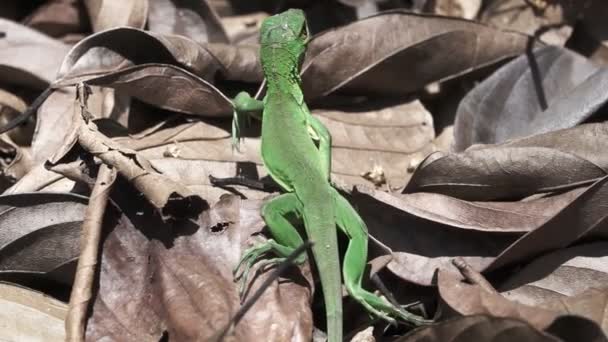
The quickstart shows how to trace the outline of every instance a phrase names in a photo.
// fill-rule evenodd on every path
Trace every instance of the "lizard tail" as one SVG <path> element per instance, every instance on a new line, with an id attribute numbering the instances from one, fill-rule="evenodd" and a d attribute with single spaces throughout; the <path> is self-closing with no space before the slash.
<path id="1" fill-rule="evenodd" d="M 308 237 L 315 243 L 311 247 L 321 283 L 325 305 L 327 326 L 328 342 L 342 342 L 343 336 L 342 284 L 337 235 L 335 220 L 333 213 L 333 206 L 325 206 L 322 208 L 316 207 L 308 212 L 304 209 L 304 219 Z"/>

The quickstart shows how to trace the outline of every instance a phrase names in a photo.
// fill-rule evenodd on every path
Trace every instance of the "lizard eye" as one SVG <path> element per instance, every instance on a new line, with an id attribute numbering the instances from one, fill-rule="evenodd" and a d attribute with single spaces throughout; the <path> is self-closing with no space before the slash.
<path id="1" fill-rule="evenodd" d="M 301 37 L 299 38 L 307 39 L 309 36 L 309 31 L 308 26 L 306 23 L 302 28 L 299 35 Z"/>

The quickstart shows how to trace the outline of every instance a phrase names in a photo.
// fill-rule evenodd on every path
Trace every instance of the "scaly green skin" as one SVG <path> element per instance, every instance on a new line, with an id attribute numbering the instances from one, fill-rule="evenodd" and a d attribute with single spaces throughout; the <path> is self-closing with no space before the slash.
<path id="1" fill-rule="evenodd" d="M 323 124 L 311 115 L 305 103 L 300 84 L 299 69 L 305 52 L 308 32 L 303 11 L 292 9 L 268 18 L 263 22 L 261 30 L 261 61 L 267 83 L 267 91 L 263 101 L 258 101 L 241 92 L 235 99 L 235 125 L 238 124 L 238 114 L 263 110 L 261 149 L 264 163 L 271 177 L 287 192 L 266 203 L 262 209 L 262 215 L 274 239 L 253 247 L 246 252 L 235 270 L 235 278 L 241 280 L 241 285 L 246 284 L 249 268 L 267 252 L 274 252 L 279 257 L 263 261 L 264 265 L 270 265 L 280 262 L 304 241 L 286 217 L 292 213 L 303 220 L 308 238 L 313 242 L 312 251 L 321 281 L 326 310 L 328 337 L 329 342 L 342 341 L 342 319 L 341 280 L 336 226 L 348 236 L 349 244 L 344 258 L 343 275 L 345 285 L 349 295 L 359 302 L 370 312 L 392 322 L 392 317 L 398 317 L 415 324 L 423 324 L 429 322 L 392 305 L 388 301 L 362 288 L 361 283 L 367 260 L 367 227 L 355 210 L 330 184 L 331 136 Z M 234 133 L 238 135 L 238 126 L 234 126 Z M 297 262 L 305 262 L 305 254 Z"/>

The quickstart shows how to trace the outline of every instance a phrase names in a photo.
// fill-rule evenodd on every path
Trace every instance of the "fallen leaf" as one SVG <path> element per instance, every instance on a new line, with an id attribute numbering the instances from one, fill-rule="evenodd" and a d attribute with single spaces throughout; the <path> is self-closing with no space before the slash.
<path id="1" fill-rule="evenodd" d="M 223 28 L 219 18 L 212 7 L 205 1 L 162 0 L 154 0 L 149 2 L 148 26 L 151 31 L 165 35 L 170 34 L 175 34 L 187 37 L 200 44 L 211 42 L 214 43 L 228 43 L 227 35 Z"/>
<path id="2" fill-rule="evenodd" d="M 83 4 L 76 0 L 51 0 L 43 4 L 27 17 L 23 20 L 23 24 L 42 32 L 48 35 L 59 39 L 67 35 L 85 32 L 89 28 Z"/>
<path id="3" fill-rule="evenodd" d="M 88 12 L 94 33 L 122 26 L 127 26 L 142 29 L 144 28 L 148 14 L 149 0 L 138 0 L 127 2 L 98 0 L 83 0 Z"/>
<path id="4" fill-rule="evenodd" d="M 64 321 L 67 310 L 67 304 L 48 297 L 43 294 L 26 288 L 8 284 L 0 283 L 0 306 L 3 308 L 0 311 L 0 320 L 2 323 L 2 329 L 0 329 L 0 339 L 7 341 L 57 341 L 64 340 L 65 336 L 64 327 Z"/>
<path id="5" fill-rule="evenodd" d="M 160 338 L 166 330 L 171 338 L 205 340 L 217 333 L 240 306 L 232 271 L 239 259 L 246 240 L 252 232 L 264 227 L 259 212 L 260 203 L 254 201 L 244 202 L 233 196 L 225 198 L 196 221 L 186 220 L 170 224 L 162 222 L 145 202 L 124 184 L 116 186 L 112 199 L 120 207 L 107 211 L 110 235 L 104 240 L 98 290 L 87 327 L 87 339 L 116 338 L 125 341 L 137 341 Z M 237 341 L 248 340 L 283 341 L 292 339 L 310 340 L 312 332 L 312 319 L 309 305 L 310 295 L 308 286 L 283 280 L 273 284 L 235 327 L 228 339 Z M 261 276 L 254 283 L 254 289 L 265 276 Z M 124 306 L 125 300 L 132 304 Z"/>
<path id="6" fill-rule="evenodd" d="M 600 90 L 608 86 L 608 69 L 598 67 L 582 56 L 563 48 L 552 46 L 537 49 L 533 55 L 523 55 L 507 64 L 485 80 L 468 93 L 459 105 L 455 123 L 455 151 L 461 151 L 474 144 L 502 143 L 510 139 L 572 127 L 583 122 L 589 118 L 608 100 L 608 96 Z"/>
<path id="7" fill-rule="evenodd" d="M 444 155 L 439 154 L 431 155 L 419 166 L 404 190 L 405 193 L 420 191 L 446 194 L 467 200 L 484 200 L 521 198 L 540 193 L 565 190 L 590 184 L 605 176 L 608 168 L 608 160 L 602 152 L 608 143 L 608 126 L 604 123 L 597 123 L 551 132 L 496 145 L 477 146 L 460 153 Z"/>
<path id="8" fill-rule="evenodd" d="M 212 80 L 220 66 L 212 55 L 202 46 L 183 36 L 171 35 L 166 36 L 136 29 L 124 27 L 112 29 L 91 35 L 76 44 L 65 57 L 58 73 L 56 85 L 70 85 L 100 76 L 106 76 L 131 66 L 152 63 L 169 64 L 182 67 L 204 79 Z"/>
<path id="9" fill-rule="evenodd" d="M 402 95 L 422 88 L 430 83 L 456 77 L 481 67 L 491 65 L 522 53 L 526 46 L 528 38 L 523 35 L 494 29 L 478 23 L 451 18 L 417 14 L 399 11 L 392 11 L 369 17 L 339 28 L 329 30 L 313 37 L 308 45 L 305 59 L 302 69 L 302 76 L 304 93 L 308 99 L 314 99 L 331 93 L 339 89 L 344 92 L 363 94 Z M 408 68 L 404 74 L 403 65 L 414 65 L 417 67 Z M 447 54 L 451 58 L 444 58 Z"/>
<path id="10" fill-rule="evenodd" d="M 454 257 L 461 256 L 477 270 L 482 270 L 498 255 L 526 232 L 538 229 L 548 220 L 556 215 L 579 197 L 583 191 L 578 189 L 561 195 L 522 202 L 469 202 L 442 195 L 426 193 L 418 193 L 402 195 L 398 197 L 375 190 L 360 188 L 352 194 L 352 199 L 368 226 L 371 236 L 392 250 L 392 259 L 388 266 L 389 270 L 404 280 L 422 285 L 432 285 L 436 268 L 455 270 L 450 262 Z"/>
<path id="11" fill-rule="evenodd" d="M 487 3 L 481 13 L 480 18 L 482 22 L 495 26 L 517 31 L 528 34 L 532 36 L 536 35 L 543 41 L 553 45 L 564 45 L 572 32 L 574 25 L 581 15 L 586 6 L 587 8 L 589 1 L 547 0 L 535 1 L 520 0 L 496 1 L 494 0 Z"/>
<path id="12" fill-rule="evenodd" d="M 86 208 L 87 198 L 82 196 L 66 193 L 26 193 L 22 194 L 0 196 L 0 232 L 0 278 L 15 281 L 19 280 L 28 283 L 35 279 L 51 279 L 67 285 L 71 283 L 74 269 L 65 268 L 66 264 L 70 264 L 79 256 L 79 247 L 80 229 Z"/>
<path id="13" fill-rule="evenodd" d="M 11 84 L 25 87 L 31 89 L 37 89 L 41 90 L 47 87 L 54 79 L 60 65 L 64 57 L 69 50 L 69 46 L 27 27 L 5 19 L 0 19 L 0 32 L 7 34 L 0 41 L 0 79 Z M 44 55 L 44 59 L 39 57 Z"/>
<path id="14" fill-rule="evenodd" d="M 397 342 L 455 342 L 478 341 L 504 341 L 515 339 L 522 341 L 541 342 L 555 342 L 563 340 L 537 330 L 522 321 L 514 319 L 508 319 L 482 315 L 473 315 L 475 316 L 461 317 L 426 327 L 418 328 L 406 336 L 396 339 Z"/>

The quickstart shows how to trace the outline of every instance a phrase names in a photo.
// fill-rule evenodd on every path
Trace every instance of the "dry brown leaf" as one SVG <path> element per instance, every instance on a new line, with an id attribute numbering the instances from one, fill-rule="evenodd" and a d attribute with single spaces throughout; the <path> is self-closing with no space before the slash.
<path id="1" fill-rule="evenodd" d="M 28 17 L 23 20 L 23 24 L 38 30 L 52 37 L 61 38 L 69 34 L 73 34 L 85 32 L 88 28 L 88 22 L 84 19 L 86 18 L 85 9 L 82 3 L 77 0 L 50 0 L 39 7 L 32 13 Z"/>
<path id="2" fill-rule="evenodd" d="M 440 193 L 470 200 L 484 200 L 521 198 L 543 192 L 559 191 L 589 184 L 605 176 L 608 169 L 608 160 L 602 152 L 608 145 L 608 124 L 604 123 L 582 125 L 567 129 L 541 134 L 496 145 L 483 145 L 475 146 L 461 153 L 444 155 L 437 154 L 429 156 L 418 168 L 404 191 L 407 193 L 419 191 Z"/>
<path id="3" fill-rule="evenodd" d="M 326 31 L 312 38 L 308 46 L 302 73 L 304 93 L 308 99 L 314 99 L 331 93 L 339 89 L 345 92 L 364 94 L 402 95 L 422 88 L 429 83 L 455 77 L 481 67 L 493 64 L 522 53 L 527 45 L 527 37 L 516 33 L 501 31 L 476 23 L 452 18 L 415 14 L 398 11 L 392 11 L 369 17 L 339 28 Z M 404 70 L 403 65 L 416 65 Z"/>
<path id="4" fill-rule="evenodd" d="M 149 63 L 171 64 L 182 67 L 204 79 L 212 80 L 220 66 L 213 55 L 202 46 L 183 36 L 171 35 L 166 36 L 136 29 L 124 27 L 112 29 L 91 35 L 74 46 L 64 59 L 57 76 L 59 85 L 70 85 L 100 76 L 104 76 L 131 66 Z"/>
<path id="5" fill-rule="evenodd" d="M 0 79 L 10 84 L 26 87 L 32 89 L 44 89 L 53 81 L 63 58 L 69 50 L 69 46 L 27 27 L 5 19 L 0 19 L 0 32 L 4 32 L 6 36 L 0 39 Z M 44 55 L 44 59 L 39 57 Z"/>
<path id="6" fill-rule="evenodd" d="M 2 323 L 2 329 L 0 329 L 0 339 L 6 341 L 61 341 L 65 339 L 64 324 L 64 320 L 67 310 L 67 305 L 43 294 L 23 287 L 0 283 L 0 316 L 0 320 Z"/>
<path id="7" fill-rule="evenodd" d="M 111 209 L 108 215 L 113 218 L 111 232 L 104 242 L 101 265 L 100 286 L 87 327 L 87 339 L 116 338 L 125 341 L 158 340 L 165 330 L 173 340 L 207 340 L 226 324 L 240 305 L 231 270 L 238 261 L 245 242 L 251 233 L 264 227 L 259 214 L 259 202 L 244 202 L 233 196 L 226 197 L 196 221 L 187 220 L 170 224 L 162 222 L 145 202 L 124 184 L 118 184 L 112 198 L 122 211 Z M 227 341 L 267 341 L 310 340 L 312 332 L 312 319 L 309 305 L 310 295 L 308 286 L 284 281 L 272 285 L 235 328 Z M 132 305 L 124 305 L 126 300 Z"/>
<path id="8" fill-rule="evenodd" d="M 151 31 L 163 34 L 175 34 L 187 37 L 200 44 L 209 42 L 214 43 L 228 43 L 227 35 L 223 28 L 219 18 L 212 7 L 205 1 L 161 0 L 151 0 L 149 4 L 148 26 Z"/>
<path id="9" fill-rule="evenodd" d="M 442 195 L 426 193 L 417 193 L 397 196 L 363 188 L 353 194 L 353 200 L 369 227 L 370 235 L 393 250 L 393 260 L 388 264 L 388 268 L 402 279 L 422 285 L 431 285 L 436 268 L 454 269 L 450 259 L 461 256 L 477 270 L 481 270 L 486 266 L 502 251 L 517 240 L 524 232 L 536 229 L 565 208 L 582 194 L 582 190 L 576 190 L 557 196 L 522 202 L 469 202 Z"/>
<path id="10" fill-rule="evenodd" d="M 148 0 L 123 1 L 119 0 L 83 0 L 87 9 L 94 32 L 98 32 L 118 27 L 125 26 L 143 29 L 147 20 L 149 4 Z"/>
<path id="11" fill-rule="evenodd" d="M 537 330 L 525 323 L 518 320 L 493 317 L 491 316 L 475 315 L 450 320 L 426 327 L 420 328 L 401 338 L 394 340 L 397 342 L 457 342 L 480 341 L 495 342 L 510 341 L 514 339 L 519 341 L 542 342 L 557 342 L 563 340 L 551 335 Z"/>
<path id="12" fill-rule="evenodd" d="M 67 285 L 71 283 L 75 264 L 72 263 L 79 256 L 79 235 L 87 200 L 87 197 L 64 193 L 28 193 L 13 195 L 5 195 L 0 197 L 0 260 L 0 279 L 41 285 L 41 279 L 52 279 Z"/>
<path id="13" fill-rule="evenodd" d="M 532 35 L 539 35 L 541 40 L 553 45 L 564 45 L 569 37 L 573 29 L 572 27 L 578 18 L 582 16 L 583 12 L 591 1 L 547 0 L 534 1 L 524 0 L 492 0 L 487 3 L 481 14 L 481 21 L 495 26 L 517 31 Z"/>

